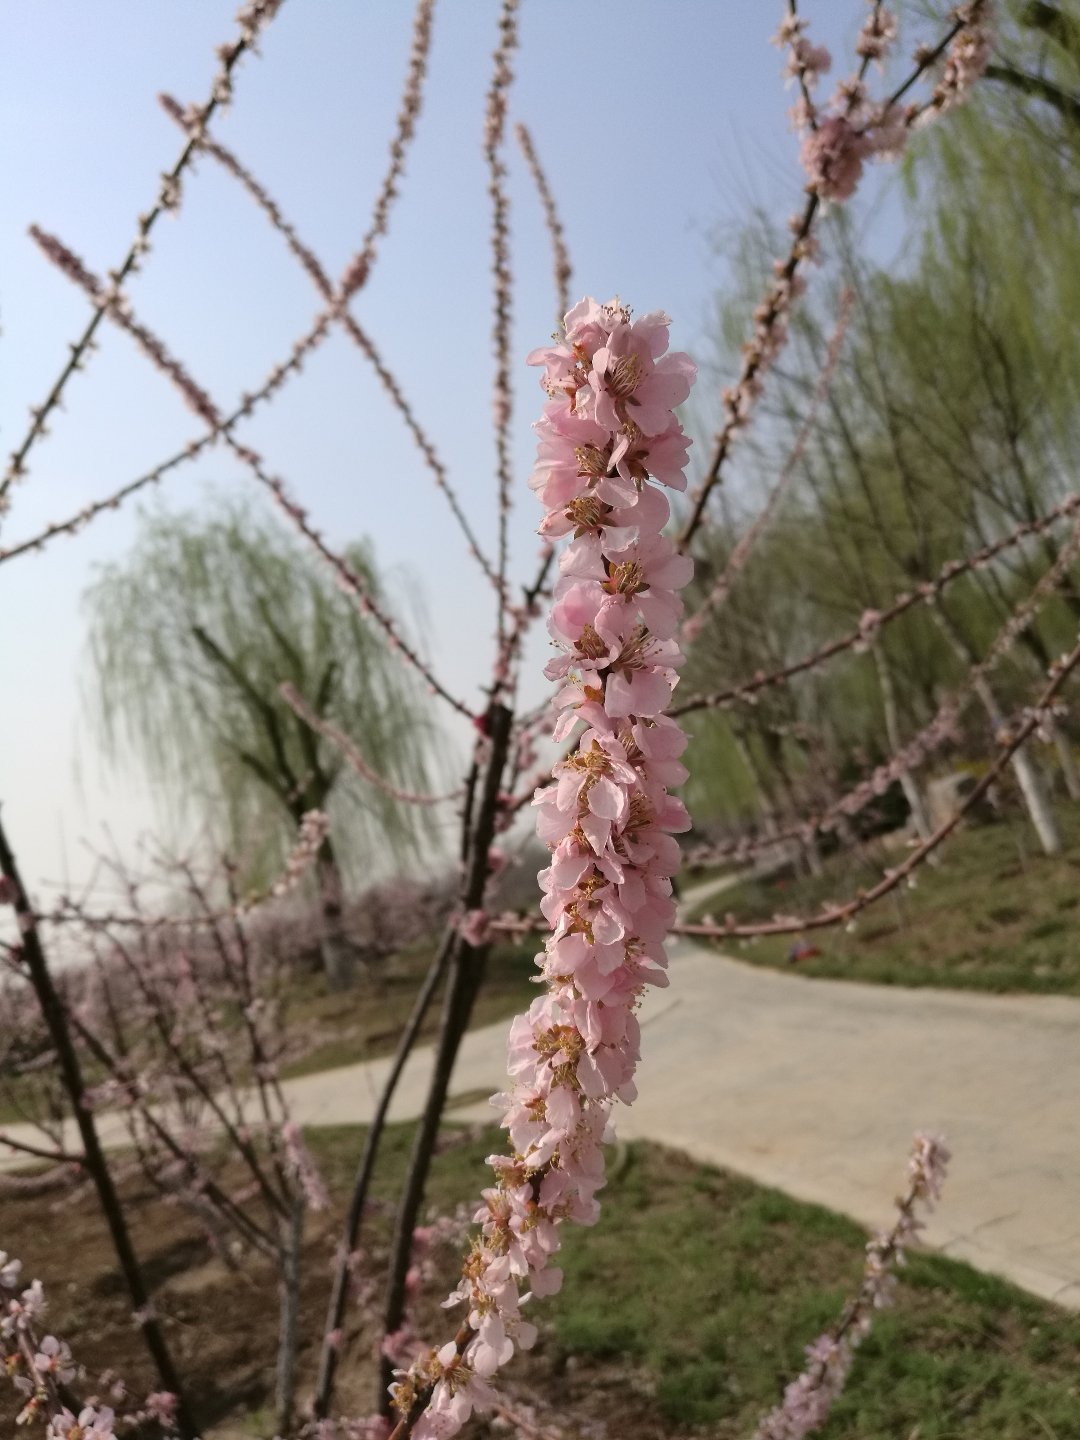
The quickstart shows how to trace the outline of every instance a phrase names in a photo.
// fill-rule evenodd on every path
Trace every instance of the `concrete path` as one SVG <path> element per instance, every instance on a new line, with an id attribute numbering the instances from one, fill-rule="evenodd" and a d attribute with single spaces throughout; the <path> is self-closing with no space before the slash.
<path id="1" fill-rule="evenodd" d="M 1072 1309 L 1080 1309 L 1080 1000 L 1065 997 L 995 996 L 927 989 L 911 990 L 808 979 L 731 962 L 688 942 L 672 946 L 671 988 L 650 993 L 643 1007 L 643 1052 L 637 1104 L 616 1114 L 621 1136 L 654 1140 L 840 1211 L 873 1228 L 888 1220 L 892 1198 L 901 1186 L 911 1134 L 916 1128 L 945 1132 L 955 1154 L 945 1198 L 927 1228 L 927 1243 Z M 389 1062 L 373 1061 L 290 1081 L 286 1084 L 295 1120 L 307 1126 L 368 1120 Z M 467 1035 L 455 1072 L 451 1092 L 462 1100 L 453 1113 L 463 1119 L 491 1118 L 493 1112 L 474 1097 L 501 1087 L 506 1027 L 502 1022 Z M 415 1053 L 406 1069 L 392 1112 L 394 1119 L 412 1118 L 421 1108 L 431 1057 L 428 1050 Z"/>

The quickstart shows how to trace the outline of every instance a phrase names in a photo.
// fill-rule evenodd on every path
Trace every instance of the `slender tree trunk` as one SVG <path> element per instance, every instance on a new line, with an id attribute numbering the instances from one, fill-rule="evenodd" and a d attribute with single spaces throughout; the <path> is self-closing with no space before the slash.
<path id="1" fill-rule="evenodd" d="M 1067 731 L 1052 718 L 1048 716 L 1043 727 L 1054 745 L 1059 764 L 1069 797 L 1074 800 L 1080 799 L 1080 775 L 1070 743 Z M 1043 680 L 1053 664 L 1053 657 L 1038 631 L 1031 626 L 1023 631 L 1020 638 L 1033 663 L 1034 669 L 1039 679 Z M 1080 601 L 1075 595 L 1059 592 L 1074 616 L 1080 617 Z M 1050 543 L 1049 552 L 1052 563 L 1056 563 L 1058 556 L 1057 547 Z"/>
<path id="2" fill-rule="evenodd" d="M 484 974 L 489 946 L 472 947 L 456 932 L 451 950 L 450 973 L 428 1096 L 412 1150 L 409 1167 L 396 1218 L 387 1283 L 384 1335 L 398 1332 L 405 1317 L 405 1281 L 412 1257 L 413 1237 L 455 1060 Z M 490 748 L 476 817 L 472 827 L 461 905 L 465 912 L 482 906 L 489 869 L 489 852 L 494 837 L 500 789 L 508 754 L 512 714 L 505 706 L 493 704 L 488 713 Z M 393 1362 L 383 1356 L 381 1367 L 380 1400 L 383 1414 L 390 1415 L 389 1386 L 393 1377 Z"/>
<path id="3" fill-rule="evenodd" d="M 1015 751 L 1010 761 L 1028 814 L 1045 855 L 1061 853 L 1062 843 L 1053 810 L 1027 744 Z M 976 656 L 943 604 L 939 602 L 932 611 L 943 633 L 961 662 L 970 668 L 976 663 Z M 993 732 L 997 733 L 1003 724 L 1004 718 L 995 694 L 984 674 L 975 678 L 973 687 L 989 718 Z"/>
<path id="4" fill-rule="evenodd" d="M 1046 728 L 1050 731 L 1067 792 L 1071 800 L 1080 800 L 1080 773 L 1068 734 L 1056 721 L 1048 721 Z"/>
<path id="5" fill-rule="evenodd" d="M 1025 745 L 1016 751 L 1011 762 L 1029 814 L 1045 854 L 1050 855 L 1060 854 L 1062 847 L 1062 842 L 1053 809 L 1042 780 L 1032 759 L 1029 748 Z"/>
<path id="6" fill-rule="evenodd" d="M 783 755 L 783 740 L 774 732 L 767 729 L 763 732 L 763 740 L 775 774 L 786 799 L 788 812 L 793 821 L 798 820 L 799 812 L 794 786 Z M 821 877 L 824 869 L 816 833 L 810 833 L 797 842 L 798 852 L 808 873 L 814 877 Z"/>
<path id="7" fill-rule="evenodd" d="M 881 642 L 877 640 L 872 647 L 882 701 L 887 741 L 891 754 L 896 755 L 902 748 L 894 679 L 889 661 Z M 900 772 L 899 780 L 918 837 L 924 841 L 932 832 L 927 809 L 918 785 L 910 771 L 906 767 Z"/>
<path id="8" fill-rule="evenodd" d="M 293 1429 L 295 1414 L 295 1375 L 298 1343 L 302 1247 L 305 1207 L 302 1194 L 293 1197 L 291 1214 L 281 1222 L 281 1274 L 279 1280 L 280 1314 L 275 1393 L 278 1433 L 283 1436 L 289 1436 Z"/>
<path id="9" fill-rule="evenodd" d="M 750 778 L 756 797 L 764 834 L 770 838 L 777 833 L 778 825 L 771 797 L 762 777 L 757 761 L 753 754 L 743 729 L 738 725 L 732 725 L 732 732 L 736 750 Z"/>
<path id="10" fill-rule="evenodd" d="M 156 1316 L 127 1225 L 120 1200 L 99 1139 L 92 1111 L 85 1098 L 85 1088 L 79 1059 L 67 1022 L 65 1006 L 55 987 L 26 892 L 4 830 L 0 822 L 0 871 L 11 886 L 22 937 L 22 953 L 29 978 L 56 1052 L 61 1079 L 70 1102 L 83 1147 L 83 1163 L 95 1187 L 117 1259 L 129 1293 L 137 1325 L 156 1368 L 162 1387 L 177 1397 L 177 1427 L 183 1440 L 194 1440 L 198 1433 L 160 1323 Z"/>
<path id="11" fill-rule="evenodd" d="M 356 1176 L 335 1269 L 322 1346 L 313 1410 L 316 1419 L 325 1419 L 330 1412 L 347 1308 L 350 1270 L 349 1260 L 357 1244 L 375 1163 L 389 1108 L 407 1059 L 414 1046 L 435 991 L 445 971 L 456 933 L 448 927 L 415 1001 L 413 1010 L 399 1040 L 397 1050 L 366 1136 Z"/>
<path id="12" fill-rule="evenodd" d="M 331 991 L 342 991 L 350 989 L 355 981 L 356 958 L 354 949 L 345 931 L 343 911 L 343 887 L 339 865 L 329 837 L 323 840 L 317 859 L 316 869 L 321 919 L 319 950 L 328 986 Z"/>

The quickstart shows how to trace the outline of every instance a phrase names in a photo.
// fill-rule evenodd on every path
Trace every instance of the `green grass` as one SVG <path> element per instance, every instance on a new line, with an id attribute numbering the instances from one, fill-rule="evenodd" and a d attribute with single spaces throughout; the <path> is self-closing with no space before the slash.
<path id="1" fill-rule="evenodd" d="M 361 977 L 353 990 L 344 995 L 329 992 L 321 975 L 292 982 L 284 996 L 286 1022 L 290 1029 L 313 1035 L 313 1042 L 301 1058 L 283 1068 L 285 1078 L 317 1072 L 392 1053 L 411 1009 L 420 983 L 431 960 L 432 944 L 416 946 L 387 962 L 381 970 L 368 977 Z M 472 1027 L 476 1028 L 509 1017 L 525 1008 L 536 995 L 534 957 L 536 945 L 504 943 L 492 946 L 486 977 L 473 1010 Z M 441 987 L 430 1005 L 421 1038 L 430 1041 L 438 1030 L 442 993 Z"/>
<path id="2" fill-rule="evenodd" d="M 704 1428 L 714 1437 L 745 1437 L 803 1365 L 803 1347 L 832 1323 L 860 1277 L 866 1233 L 845 1218 L 651 1145 L 635 1143 L 610 1156 L 613 1172 L 597 1227 L 563 1229 L 565 1281 L 561 1294 L 535 1308 L 543 1333 L 536 1355 L 516 1358 L 507 1379 L 541 1392 L 558 1405 L 566 1384 L 588 1412 L 592 1395 L 606 1397 L 596 1416 L 608 1419 L 611 1436 L 693 1433 Z M 966 1265 L 930 1254 L 915 1253 L 901 1272 L 896 1306 L 879 1314 L 822 1440 L 1029 1440 L 1080 1436 L 1080 1320 Z M 477 1190 L 483 1159 L 495 1142 L 490 1132 L 440 1155 L 429 1192 L 433 1207 L 446 1211 Z M 392 1132 L 379 1195 L 389 1202 L 394 1193 L 392 1177 L 406 1153 L 409 1129 Z M 650 1416 L 657 1429 L 637 1425 Z"/>
<path id="3" fill-rule="evenodd" d="M 939 863 L 918 868 L 915 889 L 904 886 L 858 916 L 853 934 L 839 928 L 807 932 L 821 955 L 792 965 L 788 957 L 794 936 L 724 943 L 724 949 L 751 963 L 794 969 L 811 976 L 913 986 L 932 985 L 984 990 L 1080 994 L 1080 822 L 1062 806 L 1060 817 L 1067 845 L 1063 856 L 1042 857 L 1031 834 L 1019 819 L 962 831 L 939 851 Z M 740 921 L 765 920 L 777 913 L 813 914 L 824 901 L 840 901 L 869 886 L 905 853 L 867 846 L 862 855 L 840 854 L 827 860 L 823 877 L 744 882 L 716 899 L 702 902 L 693 915 L 734 913 Z"/>
<path id="4" fill-rule="evenodd" d="M 745 1440 L 802 1366 L 804 1346 L 833 1323 L 860 1276 L 866 1235 L 849 1220 L 654 1146 L 636 1143 L 609 1151 L 610 1180 L 596 1227 L 563 1229 L 565 1283 L 559 1296 L 528 1307 L 541 1332 L 535 1351 L 515 1357 L 504 1378 L 508 1393 L 536 1397 L 556 1414 L 570 1437 L 601 1421 L 610 1440 L 667 1440 L 704 1434 L 715 1440 Z M 915 1253 L 901 1273 L 896 1306 L 879 1314 L 821 1440 L 1073 1440 L 1080 1432 L 1080 1319 L 944 1257 Z M 277 1272 L 249 1256 L 236 1273 L 213 1259 L 190 1218 L 129 1178 L 126 1182 L 137 1247 L 151 1278 L 169 1337 L 211 1434 L 269 1436 Z M 47 1287 L 51 1324 L 95 1374 L 107 1363 L 123 1372 L 134 1390 L 154 1388 L 100 1215 L 90 1199 L 65 1207 L 62 1254 L 35 1198 L 11 1194 L 0 1201 L 5 1243 Z M 334 1201 L 330 1212 L 309 1216 L 302 1304 L 301 1390 L 311 1385 L 340 1215 L 364 1134 L 357 1126 L 307 1132 Z M 487 1176 L 483 1160 L 500 1141 L 499 1132 L 448 1129 L 434 1162 L 423 1219 L 472 1207 Z M 394 1125 L 387 1134 L 361 1243 L 377 1288 L 414 1127 Z M 353 1313 L 343 1352 L 341 1405 L 345 1414 L 367 1414 L 372 1402 L 372 1334 Z M 439 1305 L 459 1271 L 459 1249 L 443 1246 L 414 1318 L 420 1332 L 437 1343 L 455 1330 L 459 1314 Z M 0 1384 L 0 1433 L 7 1434 L 16 1399 Z"/>

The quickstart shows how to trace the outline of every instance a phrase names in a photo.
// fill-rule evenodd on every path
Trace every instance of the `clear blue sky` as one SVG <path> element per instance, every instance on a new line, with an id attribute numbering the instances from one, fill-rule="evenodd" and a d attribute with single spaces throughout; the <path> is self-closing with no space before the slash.
<path id="1" fill-rule="evenodd" d="M 575 270 L 574 289 L 673 314 L 675 343 L 707 359 L 710 307 L 726 272 L 714 244 L 759 204 L 781 219 L 799 204 L 800 178 L 777 51 L 767 44 L 783 6 L 755 0 L 524 0 L 511 113 L 529 125 L 562 209 Z M 38 253 L 24 231 L 32 221 L 61 236 L 97 272 L 119 263 L 179 139 L 154 99 L 164 89 L 185 102 L 206 97 L 215 45 L 230 36 L 236 1 L 2 0 L 5 42 L 0 60 L 0 161 L 5 201 L 0 228 L 0 446 L 12 449 L 88 315 L 86 302 Z M 436 442 L 482 538 L 493 537 L 487 204 L 480 140 L 498 8 L 494 0 L 440 0 L 424 114 L 389 238 L 355 312 L 379 343 Z M 339 272 L 368 225 L 407 62 L 412 8 L 405 0 L 287 0 L 261 51 L 238 71 L 235 106 L 214 128 L 262 180 L 333 274 Z M 471 699 L 484 676 L 493 619 L 490 593 L 462 551 L 443 504 L 361 357 L 337 335 L 247 432 L 336 543 L 367 533 L 400 587 L 418 587 L 433 623 L 426 646 L 448 684 Z M 85 632 L 80 598 L 98 563 L 124 554 L 133 536 L 133 511 L 106 515 L 80 536 L 0 568 L 0 802 L 29 879 L 84 875 L 83 837 L 98 842 L 107 823 L 123 843 L 160 818 L 142 773 L 105 774 L 81 709 Z M 310 282 L 230 179 L 206 158 L 188 181 L 181 216 L 160 223 L 148 266 L 129 291 L 135 307 L 225 408 L 258 382 L 310 323 L 318 302 Z M 87 374 L 77 376 L 2 529 L 8 544 L 150 467 L 198 431 L 198 423 L 121 335 L 109 329 Z M 549 255 L 537 202 L 516 151 L 511 157 L 516 286 L 514 346 L 523 357 L 554 325 Z M 514 573 L 525 579 L 535 556 L 536 504 L 525 486 L 540 391 L 522 366 L 517 390 Z M 213 484 L 262 500 L 228 456 L 215 452 L 166 482 L 169 504 L 197 505 Z M 814 35 L 845 56 L 866 7 L 861 0 L 807 3 Z M 895 238 L 895 207 L 887 205 L 869 243 L 885 247 Z"/>

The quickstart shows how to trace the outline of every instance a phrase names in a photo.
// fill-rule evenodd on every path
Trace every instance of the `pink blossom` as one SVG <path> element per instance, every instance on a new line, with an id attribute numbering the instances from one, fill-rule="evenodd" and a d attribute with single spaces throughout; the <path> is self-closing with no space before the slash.
<path id="1" fill-rule="evenodd" d="M 870 152 L 870 143 L 866 136 L 843 115 L 836 114 L 823 119 L 817 129 L 804 137 L 800 155 L 810 185 L 824 200 L 845 201 L 853 194 L 862 176 L 864 160 Z"/>
<path id="2" fill-rule="evenodd" d="M 511 1026 L 506 1063 L 512 1089 L 495 1098 L 512 1151 L 490 1159 L 496 1176 L 474 1217 L 480 1229 L 448 1304 L 467 1303 L 470 1339 L 421 1356 L 394 1394 L 402 1408 L 424 1386 L 432 1397 L 413 1433 L 422 1440 L 443 1440 L 493 1399 L 487 1377 L 535 1340 L 536 1329 L 521 1313 L 526 1300 L 555 1293 L 563 1277 L 556 1264 L 562 1222 L 595 1223 L 604 1176 L 603 1149 L 615 1101 L 633 1102 L 641 1036 L 635 1009 L 646 985 L 666 983 L 665 937 L 675 916 L 670 881 L 681 860 L 675 834 L 690 824 L 684 806 L 668 792 L 687 775 L 678 759 L 687 741 L 675 722 L 664 717 L 683 657 L 674 639 L 692 566 L 661 533 L 671 511 L 660 485 L 681 490 L 688 442 L 672 410 L 686 399 L 695 369 L 688 356 L 668 353 L 668 317 L 658 310 L 633 321 L 625 306 L 584 300 L 565 316 L 565 340 L 532 354 L 549 400 L 540 419 L 537 464 L 530 482 L 546 509 L 542 533 L 565 538 L 548 626 L 557 651 L 545 673 L 562 683 L 554 701 L 557 741 L 584 724 L 576 746 L 533 797 L 538 834 L 552 854 L 538 878 L 551 935 L 537 962 L 546 988 Z"/>
<path id="3" fill-rule="evenodd" d="M 150 1394 L 146 1399 L 144 1408 L 148 1415 L 164 1426 L 172 1426 L 175 1420 L 178 1402 L 177 1395 L 167 1391 L 158 1391 Z"/>
<path id="4" fill-rule="evenodd" d="M 87 1405 L 76 1418 L 66 1407 L 51 1419 L 46 1440 L 113 1440 L 115 1414 L 108 1406 L 97 1409 Z"/>
<path id="5" fill-rule="evenodd" d="M 989 24 L 991 6 L 988 0 L 971 0 L 957 9 L 957 16 L 963 23 L 963 27 L 949 46 L 941 79 L 935 91 L 933 102 L 936 109 L 941 112 L 965 100 L 971 88 L 985 71 L 992 54 L 992 42 Z"/>
<path id="6" fill-rule="evenodd" d="M 880 63 L 884 57 L 890 44 L 895 40 L 898 32 L 898 23 L 896 15 L 884 6 L 875 5 L 863 25 L 856 43 L 856 51 L 860 56 Z"/>
<path id="7" fill-rule="evenodd" d="M 39 1349 L 34 1358 L 35 1367 L 38 1373 L 52 1375 L 61 1383 L 68 1384 L 76 1376 L 69 1345 L 48 1334 L 42 1341 Z"/>
<path id="8" fill-rule="evenodd" d="M 495 1403 L 495 1392 L 486 1380 L 460 1357 L 452 1341 L 439 1350 L 437 1356 L 441 1371 L 429 1406 L 413 1429 L 414 1440 L 443 1440 L 457 1433 L 475 1410 L 486 1413 Z"/>
<path id="9" fill-rule="evenodd" d="M 821 74 L 827 72 L 831 67 L 831 55 L 827 47 L 814 45 L 801 35 L 791 46 L 789 57 L 784 73 L 791 78 L 802 74 L 807 86 L 813 86 Z"/>
<path id="10" fill-rule="evenodd" d="M 479 947 L 485 944 L 490 934 L 490 926 L 491 916 L 484 909 L 474 909 L 467 912 L 460 921 L 458 926 L 459 932 L 467 943 L 473 947 Z"/>

